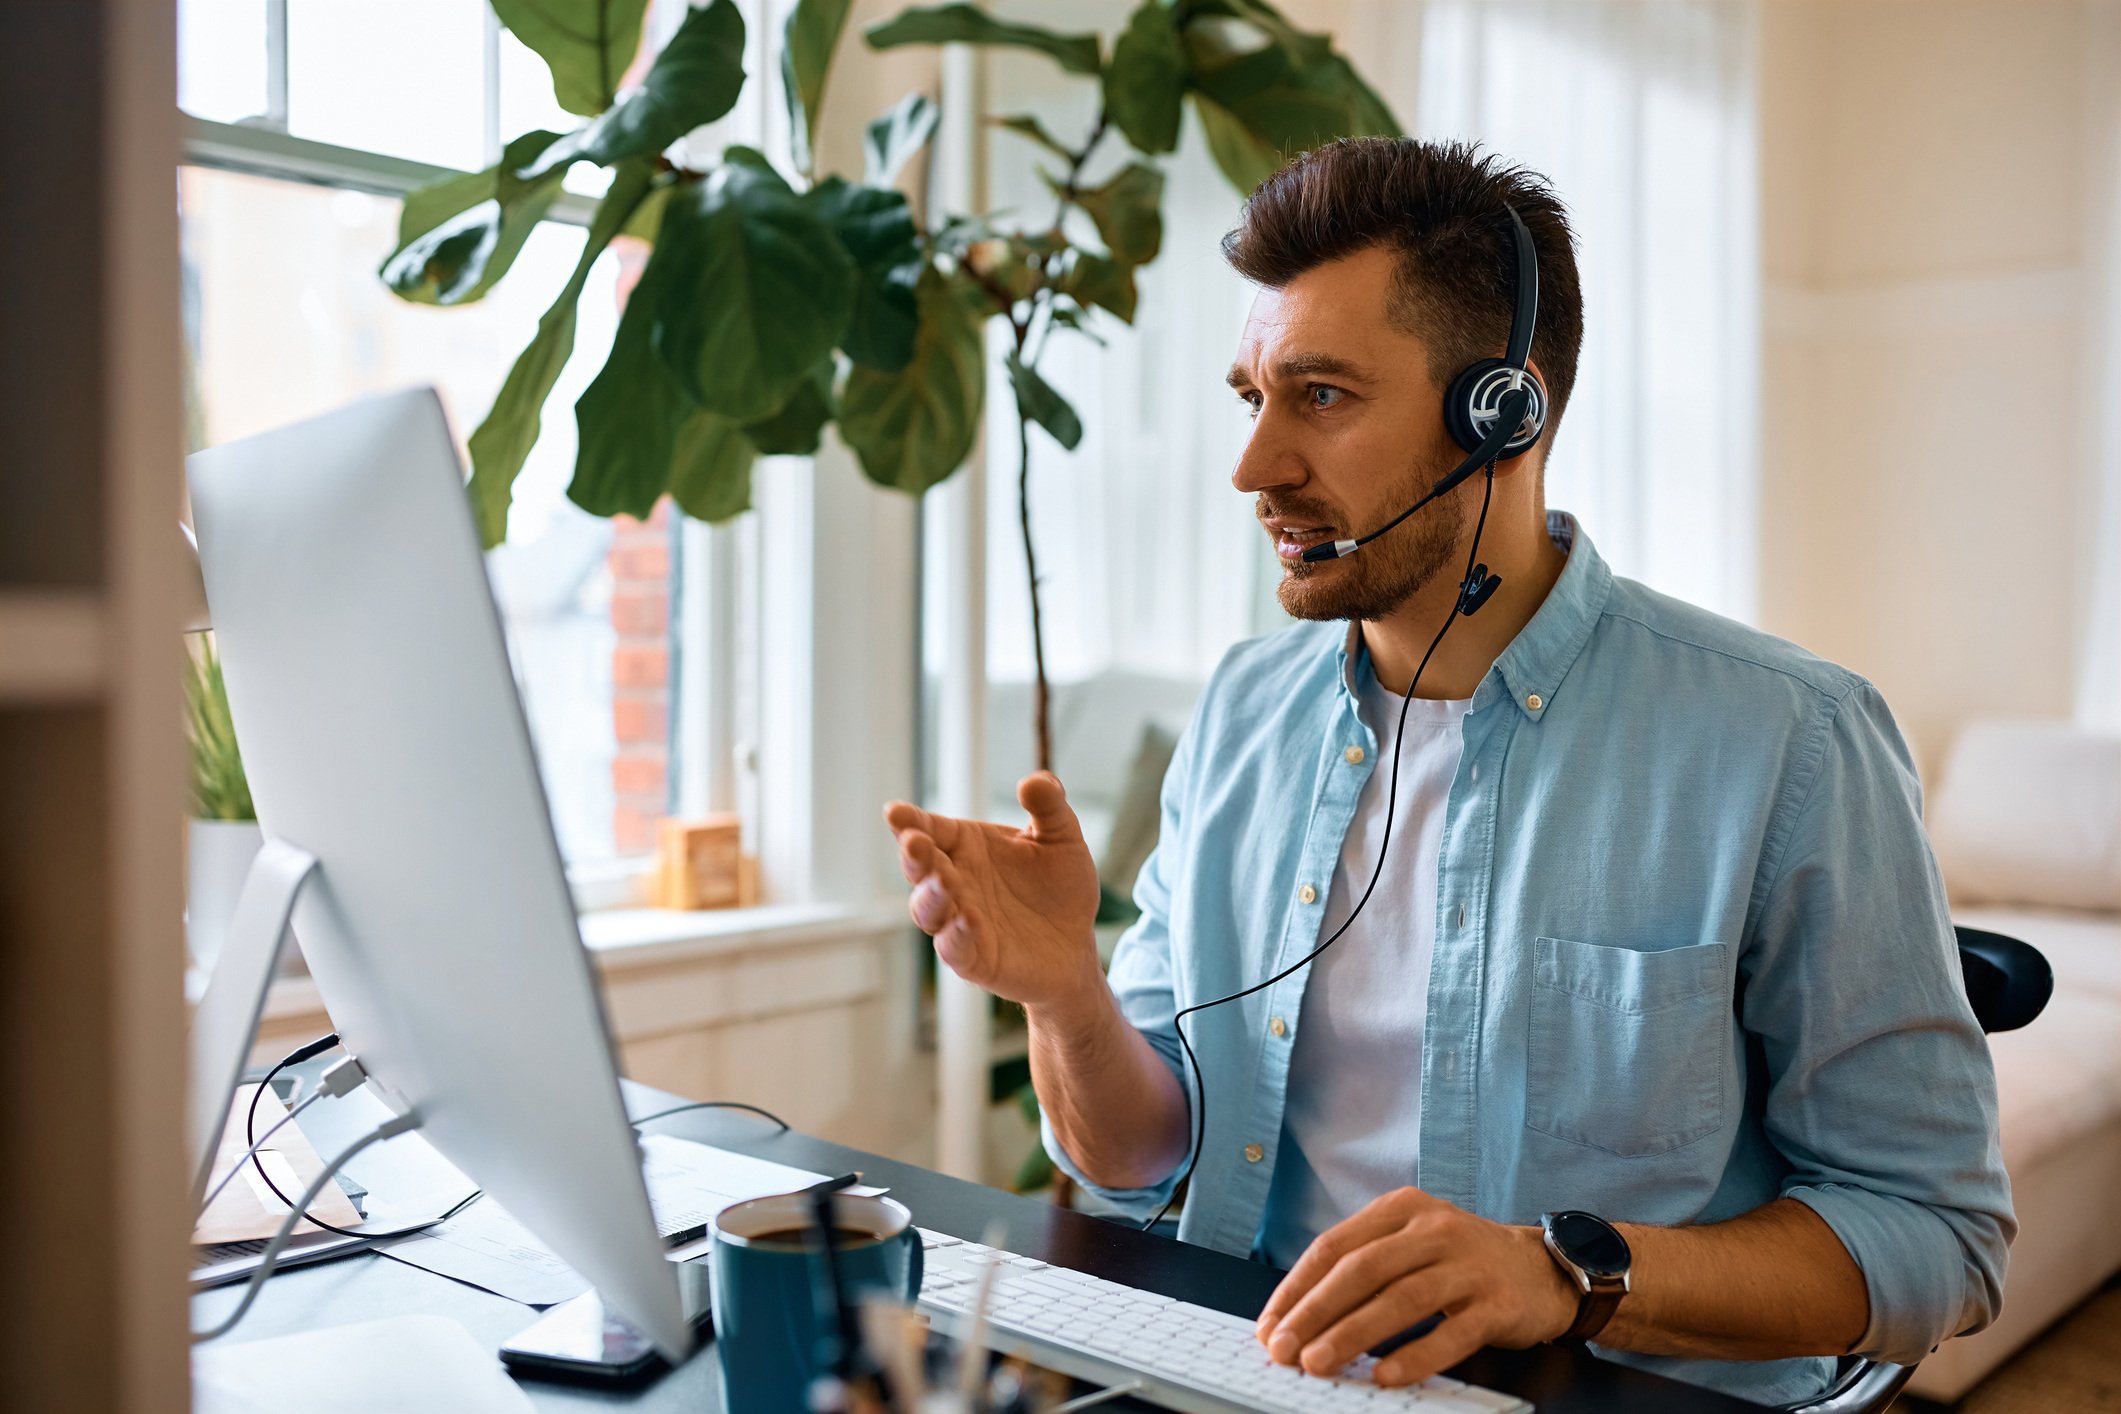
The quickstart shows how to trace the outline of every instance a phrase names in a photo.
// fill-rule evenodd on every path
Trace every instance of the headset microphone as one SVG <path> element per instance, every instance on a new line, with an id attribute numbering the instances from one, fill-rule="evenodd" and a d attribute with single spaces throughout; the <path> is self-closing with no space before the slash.
<path id="1" fill-rule="evenodd" d="M 1345 556 L 1385 534 L 1403 521 L 1495 460 L 1518 432 L 1529 413 L 1533 401 L 1530 389 L 1520 389 L 1510 393 L 1500 404 L 1494 425 L 1470 455 L 1413 504 L 1379 529 L 1357 538 L 1325 542 L 1305 549 L 1299 557 L 1306 563 L 1318 563 Z"/>

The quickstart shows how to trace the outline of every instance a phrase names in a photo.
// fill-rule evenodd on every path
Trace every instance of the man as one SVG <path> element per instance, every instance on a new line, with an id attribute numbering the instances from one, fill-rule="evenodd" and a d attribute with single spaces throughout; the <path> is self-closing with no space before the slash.
<path id="1" fill-rule="evenodd" d="M 1574 382 L 1583 320 L 1567 216 L 1543 180 L 1462 146 L 1363 138 L 1310 152 L 1260 186 L 1224 250 L 1259 289 L 1229 379 L 1254 422 L 1232 484 L 1250 495 L 1285 569 L 1280 602 L 1303 624 L 1233 648 L 1209 684 L 1164 782 L 1161 839 L 1136 888 L 1142 914 L 1102 977 L 1093 942 L 1096 870 L 1056 778 L 1021 783 L 1023 831 L 890 805 L 915 919 L 957 973 L 1025 1007 L 1049 1150 L 1086 1187 L 1145 1219 L 1181 1178 L 1198 1106 L 1206 1128 L 1179 1235 L 1290 1268 L 1258 1324 L 1272 1358 L 1323 1374 L 1440 1311 L 1444 1318 L 1376 1366 L 1381 1383 L 1424 1379 L 1487 1344 L 1516 1347 L 1595 1332 L 1599 1353 L 1770 1404 L 1816 1395 L 1844 1351 L 1907 1362 L 1995 1317 L 2013 1216 L 1998 1153 L 1993 1071 L 1961 984 L 1943 891 L 1923 835 L 1915 770 L 1882 700 L 1863 679 L 1787 644 L 1613 577 L 1572 518 L 1545 509 L 1542 467 Z M 1531 368 L 1551 400 L 1547 436 L 1530 453 L 1476 476 L 1352 557 L 1306 564 L 1302 548 L 1382 527 L 1460 460 L 1439 403 L 1457 370 L 1502 351 L 1512 312 L 1511 207 L 1531 230 L 1540 272 Z M 1625 1239 L 1626 1294 L 1585 1293 L 1539 1224 L 1562 1209 Z M 1265 982 L 1311 952 L 1348 918 L 1376 870 L 1374 895 L 1342 939 L 1281 981 L 1184 1019 L 1201 1086 L 1186 1076 L 1175 1015 Z M 1477 556 L 1503 584 L 1479 613 L 1453 619 L 1474 527 L 1490 494 Z M 1417 664 L 1449 620 L 1410 700 Z"/>

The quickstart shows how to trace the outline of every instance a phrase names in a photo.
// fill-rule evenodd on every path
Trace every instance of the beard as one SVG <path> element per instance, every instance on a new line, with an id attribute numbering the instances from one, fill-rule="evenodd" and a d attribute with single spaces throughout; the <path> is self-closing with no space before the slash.
<path id="1" fill-rule="evenodd" d="M 1320 563 L 1283 561 L 1284 575 L 1276 594 L 1284 611 L 1299 620 L 1378 620 L 1389 616 L 1439 575 L 1451 572 L 1460 548 L 1463 518 L 1454 495 L 1443 497 L 1352 555 Z M 1259 517 L 1280 516 L 1334 524 L 1332 512 L 1316 503 L 1260 493 L 1257 509 Z M 1413 502 L 1434 481 L 1434 475 L 1409 484 L 1404 499 L 1393 501 L 1390 514 Z M 1340 538 L 1354 538 L 1366 529 L 1342 529 Z"/>

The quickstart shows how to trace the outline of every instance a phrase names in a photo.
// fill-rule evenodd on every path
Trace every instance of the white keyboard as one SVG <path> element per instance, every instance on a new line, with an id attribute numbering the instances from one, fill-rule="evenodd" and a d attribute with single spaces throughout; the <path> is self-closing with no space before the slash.
<path id="1" fill-rule="evenodd" d="M 1519 1398 L 1439 1376 L 1417 1386 L 1387 1389 L 1369 1383 L 1370 1357 L 1365 1355 L 1334 1378 L 1311 1376 L 1272 1362 L 1255 1337 L 1253 1321 L 923 1229 L 925 1272 L 918 1307 L 940 1330 L 962 1336 L 984 1268 L 999 1262 L 988 1308 L 985 1345 L 1099 1386 L 1135 1385 L 1134 1398 L 1185 1414 L 1337 1414 L 1350 1410 L 1368 1414 L 1530 1414 L 1533 1406 Z"/>

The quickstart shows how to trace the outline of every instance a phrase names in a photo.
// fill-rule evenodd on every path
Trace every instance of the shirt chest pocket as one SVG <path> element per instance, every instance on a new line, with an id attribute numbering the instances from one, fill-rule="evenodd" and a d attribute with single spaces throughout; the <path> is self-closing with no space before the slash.
<path id="1" fill-rule="evenodd" d="M 1647 952 L 1543 937 L 1534 943 L 1534 978 L 1529 1013 L 1526 1123 L 1539 1133 L 1627 1157 L 1663 1154 L 1704 1138 L 1723 1127 L 1730 1086 L 1730 944 L 1718 943 Z"/>

